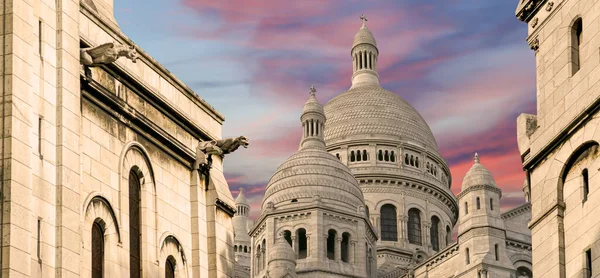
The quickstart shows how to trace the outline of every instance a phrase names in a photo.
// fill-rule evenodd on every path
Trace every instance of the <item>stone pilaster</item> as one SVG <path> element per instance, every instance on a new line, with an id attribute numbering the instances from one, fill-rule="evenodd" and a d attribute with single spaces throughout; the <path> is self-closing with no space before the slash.
<path id="1" fill-rule="evenodd" d="M 335 260 L 337 261 L 341 261 L 341 247 L 342 237 L 338 236 L 335 240 Z"/>

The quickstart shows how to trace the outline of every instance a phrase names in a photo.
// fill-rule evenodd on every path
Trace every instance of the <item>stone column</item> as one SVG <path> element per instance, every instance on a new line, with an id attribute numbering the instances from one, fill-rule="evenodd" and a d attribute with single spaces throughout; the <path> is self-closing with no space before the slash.
<path id="1" fill-rule="evenodd" d="M 324 241 L 322 245 L 323 247 L 323 251 L 319 253 L 322 254 L 324 254 L 324 258 L 320 261 L 324 261 L 328 259 L 328 253 L 327 244 L 328 234 L 325 234 L 323 235 Z"/>
<path id="2" fill-rule="evenodd" d="M 267 259 L 264 247 L 261 251 L 263 253 L 261 254 L 262 260 L 262 268 L 260 269 L 265 269 L 267 264 L 267 260 L 265 259 Z"/>
<path id="3" fill-rule="evenodd" d="M 378 241 L 381 241 L 380 223 L 380 214 L 372 214 L 374 221 L 374 227 L 378 236 Z"/>
<path id="4" fill-rule="evenodd" d="M 335 260 L 337 261 L 341 261 L 341 247 L 342 237 L 337 236 L 335 242 L 335 249 L 334 247 L 335 253 Z"/>
<path id="5" fill-rule="evenodd" d="M 306 256 L 307 258 L 311 257 L 311 249 L 310 234 L 307 233 L 306 236 L 306 245 L 307 249 L 306 252 Z M 298 246 L 298 251 L 299 249 L 299 244 Z"/>
<path id="6" fill-rule="evenodd" d="M 294 251 L 296 255 L 297 258 L 299 254 L 299 246 L 297 241 L 297 237 L 294 235 L 295 236 L 291 236 L 292 244 L 292 248 Z"/>
<path id="7" fill-rule="evenodd" d="M 424 238 L 423 246 L 427 246 L 425 247 L 431 248 L 430 236 L 430 232 L 431 222 L 427 221 L 424 221 L 422 225 L 424 231 L 422 234 L 424 235 L 423 240 Z"/>
<path id="8" fill-rule="evenodd" d="M 400 219 L 401 232 L 401 236 L 400 240 L 405 246 L 408 242 L 407 227 L 407 222 L 408 218 L 406 215 L 402 215 L 399 219 Z"/>
<path id="9" fill-rule="evenodd" d="M 356 240 L 352 240 L 350 241 L 349 252 L 349 263 L 355 263 L 355 259 L 356 245 L 357 241 Z"/>

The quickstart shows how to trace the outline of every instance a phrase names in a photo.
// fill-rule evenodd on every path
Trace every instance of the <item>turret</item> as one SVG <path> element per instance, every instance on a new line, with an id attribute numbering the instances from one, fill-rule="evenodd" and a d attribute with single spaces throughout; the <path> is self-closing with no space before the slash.
<path id="1" fill-rule="evenodd" d="M 366 25 L 367 18 L 362 14 L 361 19 L 363 23 L 357 34 L 355 35 L 351 52 L 351 55 L 353 63 L 353 67 L 352 86 L 366 84 L 379 85 L 379 77 L 377 71 L 376 72 L 378 55 L 379 54 L 376 41 L 373 35 Z"/>

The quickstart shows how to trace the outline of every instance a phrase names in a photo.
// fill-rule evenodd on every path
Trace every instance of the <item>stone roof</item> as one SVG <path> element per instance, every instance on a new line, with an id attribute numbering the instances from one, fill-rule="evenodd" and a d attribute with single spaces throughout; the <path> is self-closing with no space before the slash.
<path id="1" fill-rule="evenodd" d="M 360 44 L 370 44 L 376 47 L 377 47 L 377 44 L 375 39 L 372 33 L 366 26 L 364 23 L 355 36 L 354 39 L 352 48 Z"/>
<path id="2" fill-rule="evenodd" d="M 287 241 L 286 240 L 283 235 L 280 235 L 276 241 L 271 251 L 269 252 L 274 255 L 272 255 L 271 261 L 276 260 L 283 260 L 290 261 L 296 263 L 296 255 L 294 251 Z"/>
<path id="3" fill-rule="evenodd" d="M 239 194 L 235 200 L 235 204 L 238 205 L 242 205 L 249 206 L 249 204 L 243 192 L 244 192 L 243 188 L 240 188 Z"/>
<path id="4" fill-rule="evenodd" d="M 330 100 L 324 107 L 327 120 L 325 131 L 325 140 L 327 145 L 344 138 L 348 139 L 353 136 L 362 136 L 370 134 L 373 139 L 384 136 L 380 139 L 396 139 L 399 143 L 408 141 L 425 146 L 437 151 L 438 145 L 428 125 L 417 110 L 399 96 L 374 84 L 355 86 Z"/>
<path id="5" fill-rule="evenodd" d="M 474 163 L 470 169 L 466 174 L 463 180 L 462 187 L 462 192 L 472 186 L 483 185 L 496 186 L 495 180 L 490 172 L 480 162 L 479 156 L 476 152 L 474 158 Z"/>

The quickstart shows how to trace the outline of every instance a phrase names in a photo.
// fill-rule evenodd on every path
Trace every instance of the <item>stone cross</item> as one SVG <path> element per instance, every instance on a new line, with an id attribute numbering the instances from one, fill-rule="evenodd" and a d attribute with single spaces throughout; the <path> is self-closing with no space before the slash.
<path id="1" fill-rule="evenodd" d="M 365 25 L 366 21 L 368 21 L 367 17 L 363 14 L 360 16 L 361 21 L 362 19 L 363 25 Z"/>
<path id="2" fill-rule="evenodd" d="M 314 96 L 316 92 L 316 90 L 314 86 L 314 85 L 310 87 L 310 95 L 313 95 Z"/>
<path id="3" fill-rule="evenodd" d="M 474 161 L 475 163 L 479 163 L 480 161 L 478 153 L 475 153 L 474 157 Z"/>

